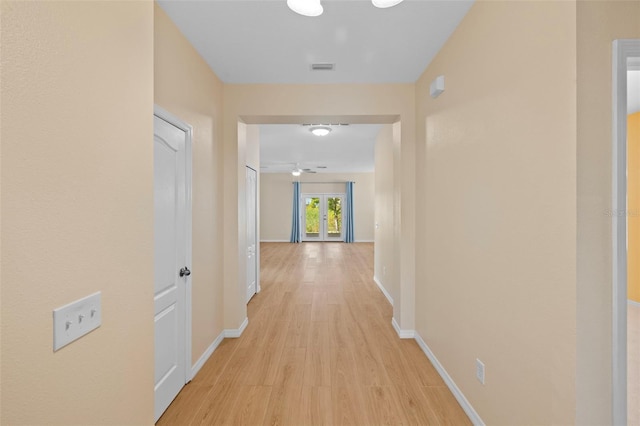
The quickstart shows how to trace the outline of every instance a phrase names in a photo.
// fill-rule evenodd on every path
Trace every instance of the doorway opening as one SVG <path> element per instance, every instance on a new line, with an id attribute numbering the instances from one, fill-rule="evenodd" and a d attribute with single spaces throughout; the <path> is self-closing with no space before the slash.
<path id="1" fill-rule="evenodd" d="M 356 243 L 374 243 L 374 281 L 386 294 L 395 293 L 394 283 L 399 281 L 400 267 L 394 264 L 400 260 L 396 254 L 399 250 L 400 195 L 401 179 L 401 121 L 399 115 L 287 116 L 241 116 L 238 122 L 238 139 L 239 153 L 245 160 L 245 165 L 258 168 L 258 289 L 262 288 L 260 276 L 268 271 L 260 259 L 261 243 L 290 243 L 295 229 L 303 237 L 296 240 L 343 242 L 348 232 L 353 232 L 351 240 Z M 309 200 L 310 209 L 314 209 L 318 222 L 308 230 L 302 213 L 306 211 L 307 203 L 300 195 L 313 195 L 317 200 Z M 307 123 L 327 123 L 332 130 L 324 136 L 316 136 Z M 354 228 L 350 228 L 347 218 L 347 197 L 350 183 L 353 199 L 353 220 Z M 239 187 L 246 187 L 244 173 L 239 174 Z M 340 204 L 342 208 L 342 216 L 332 213 Z M 241 245 L 247 243 L 244 230 L 240 235 Z M 294 215 L 300 219 L 296 226 L 292 223 Z M 241 217 L 243 228 L 245 220 L 244 211 Z M 246 261 L 244 257 L 241 267 L 245 269 Z M 251 300 L 260 300 L 259 294 Z M 264 282 L 265 289 L 271 283 Z M 247 312 L 251 312 L 249 301 Z"/>

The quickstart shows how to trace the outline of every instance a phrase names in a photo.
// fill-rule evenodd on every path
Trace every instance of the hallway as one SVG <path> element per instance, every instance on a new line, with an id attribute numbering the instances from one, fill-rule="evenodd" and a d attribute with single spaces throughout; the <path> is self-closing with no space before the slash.
<path id="1" fill-rule="evenodd" d="M 280 243 L 261 243 L 261 290 L 248 305 L 249 325 L 240 338 L 224 340 L 191 383 L 187 385 L 160 419 L 157 425 L 198 424 L 288 424 L 292 425 L 321 424 L 373 425 L 378 424 L 470 424 L 468 418 L 414 340 L 400 340 L 391 326 L 392 309 L 373 281 L 373 244 L 315 243 L 292 244 Z"/>

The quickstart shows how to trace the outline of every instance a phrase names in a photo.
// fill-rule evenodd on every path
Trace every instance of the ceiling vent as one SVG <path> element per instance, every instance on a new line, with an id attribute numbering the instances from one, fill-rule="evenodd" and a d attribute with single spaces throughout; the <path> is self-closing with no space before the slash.
<path id="1" fill-rule="evenodd" d="M 335 67 L 335 64 L 329 63 L 313 63 L 315 64 L 311 64 L 311 70 L 314 71 L 333 71 Z"/>

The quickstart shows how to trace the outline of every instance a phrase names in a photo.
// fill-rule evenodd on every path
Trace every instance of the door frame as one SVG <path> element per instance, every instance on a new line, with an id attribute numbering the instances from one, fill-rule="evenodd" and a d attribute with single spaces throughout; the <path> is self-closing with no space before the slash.
<path id="1" fill-rule="evenodd" d="M 320 212 L 328 215 L 328 208 L 327 197 L 340 197 L 343 202 L 343 206 L 346 206 L 346 193 L 340 193 L 334 192 L 324 193 L 310 192 L 308 193 L 301 193 L 299 202 L 300 206 L 300 216 L 301 225 L 306 229 L 306 213 L 305 197 L 312 197 L 316 196 L 320 198 L 320 203 L 326 212 Z M 335 240 L 326 238 L 327 232 L 327 228 L 326 220 L 321 219 L 320 231 L 318 239 L 308 238 L 301 238 L 301 242 L 344 242 L 344 209 L 342 215 L 342 227 L 340 237 L 340 239 Z M 302 231 L 302 236 L 304 236 L 304 228 Z"/>
<path id="2" fill-rule="evenodd" d="M 176 116 L 159 106 L 154 104 L 154 115 L 185 132 L 185 159 L 186 163 L 185 168 L 186 201 L 185 212 L 186 225 L 185 248 L 185 254 L 186 264 L 192 266 L 192 173 L 193 169 L 192 154 L 192 147 L 193 127 Z M 192 358 L 191 360 L 192 346 L 192 275 L 189 275 L 185 282 L 185 349 L 185 369 L 184 374 L 185 380 L 185 384 L 192 380 Z"/>
<path id="3" fill-rule="evenodd" d="M 612 353 L 612 385 L 613 425 L 626 425 L 627 421 L 627 236 L 627 82 L 628 58 L 640 56 L 640 39 L 621 39 L 613 41 L 613 51 L 612 90 L 613 94 L 612 141 L 613 150 L 612 179 L 613 184 L 612 191 L 612 248 L 613 252 L 612 265 L 613 292 L 612 297 L 613 308 Z"/>

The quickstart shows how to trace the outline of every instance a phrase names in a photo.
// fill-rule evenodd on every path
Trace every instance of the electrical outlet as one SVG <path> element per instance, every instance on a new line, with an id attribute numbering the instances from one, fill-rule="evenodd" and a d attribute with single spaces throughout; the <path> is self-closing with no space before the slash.
<path id="1" fill-rule="evenodd" d="M 476 359 L 476 376 L 479 382 L 484 385 L 485 383 L 485 365 L 478 359 Z"/>
<path id="2" fill-rule="evenodd" d="M 56 351 L 86 334 L 97 328 L 101 325 L 101 292 L 98 292 L 78 300 L 56 309 L 53 312 L 53 349 Z"/>

